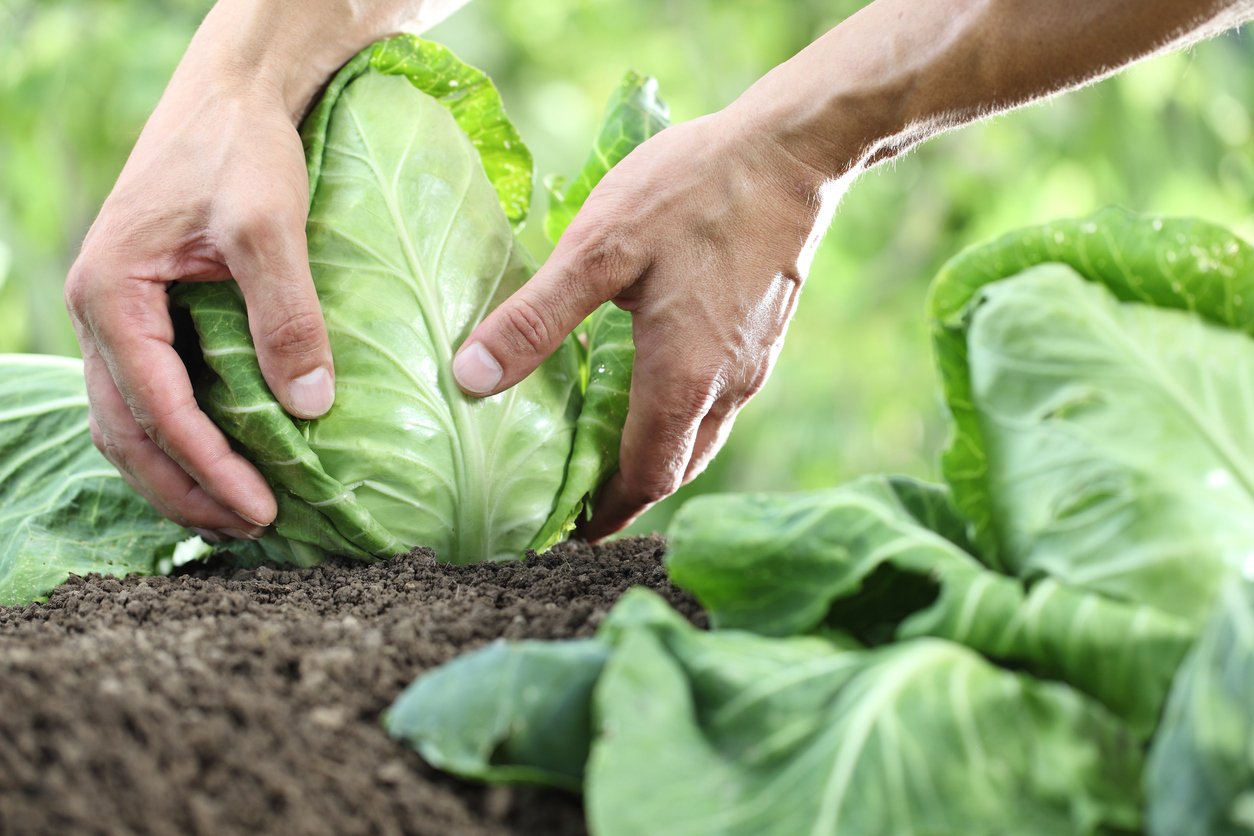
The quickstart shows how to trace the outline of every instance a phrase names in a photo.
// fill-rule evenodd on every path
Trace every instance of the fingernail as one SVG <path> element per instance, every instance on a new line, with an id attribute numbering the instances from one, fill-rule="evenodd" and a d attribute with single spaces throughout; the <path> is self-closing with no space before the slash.
<path id="1" fill-rule="evenodd" d="M 322 416 L 330 409 L 334 401 L 334 384 L 330 374 L 325 367 L 319 367 L 314 371 L 293 380 L 290 386 L 290 396 L 291 404 L 298 417 L 307 418 L 314 418 Z"/>
<path id="2" fill-rule="evenodd" d="M 225 542 L 225 538 L 217 532 L 202 528 L 191 527 L 189 529 L 207 543 L 216 544 L 220 544 Z"/>
<path id="3" fill-rule="evenodd" d="M 264 529 L 268 524 L 259 522 L 252 518 L 238 511 L 233 512 L 240 518 L 254 526 Z"/>
<path id="4" fill-rule="evenodd" d="M 248 533 L 237 529 L 229 528 L 221 528 L 221 533 L 236 539 L 247 540 L 256 540 L 261 535 Z"/>
<path id="5" fill-rule="evenodd" d="M 457 382 L 464 390 L 478 394 L 485 394 L 493 391 L 500 381 L 503 375 L 502 367 L 479 342 L 474 342 L 462 350 L 456 357 L 453 364 L 453 372 Z"/>

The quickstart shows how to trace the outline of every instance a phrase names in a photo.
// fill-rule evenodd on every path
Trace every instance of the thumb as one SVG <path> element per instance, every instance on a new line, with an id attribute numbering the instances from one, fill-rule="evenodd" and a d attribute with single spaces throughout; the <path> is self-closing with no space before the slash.
<path id="1" fill-rule="evenodd" d="M 249 237 L 248 246 L 241 247 L 230 268 L 244 294 L 250 327 L 261 370 L 269 387 L 284 408 L 294 416 L 308 419 L 320 417 L 330 409 L 334 400 L 334 367 L 325 323 L 308 264 L 307 243 L 303 220 L 289 224 L 267 223 Z"/>
<path id="2" fill-rule="evenodd" d="M 492 395 L 515 385 L 538 367 L 584 319 L 606 301 L 612 299 L 639 277 L 638 260 L 621 248 L 600 241 L 593 245 L 573 242 L 585 236 L 572 235 L 573 226 L 559 243 L 553 254 L 532 279 L 496 308 L 469 336 L 458 351 L 453 361 L 454 378 L 462 391 L 474 396 Z"/>

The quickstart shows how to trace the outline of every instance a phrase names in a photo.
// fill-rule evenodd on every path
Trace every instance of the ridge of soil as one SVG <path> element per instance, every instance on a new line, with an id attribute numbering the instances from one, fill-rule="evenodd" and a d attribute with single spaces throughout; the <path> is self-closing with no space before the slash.
<path id="1" fill-rule="evenodd" d="M 261 833 L 340 836 L 585 836 L 580 797 L 557 791 L 472 785 L 439 773 L 380 728 L 378 715 L 420 673 L 497 638 L 559 639 L 590 636 L 615 600 L 632 585 L 648 585 L 701 627 L 706 617 L 692 597 L 670 585 L 660 561 L 665 541 L 656 536 L 623 539 L 595 547 L 573 541 L 519 562 L 453 566 L 436 562 L 426 549 L 375 564 L 335 558 L 314 569 L 209 567 L 172 577 L 75 577 L 52 594 L 47 604 L 0 609 L 0 834 L 194 834 L 202 836 Z"/>

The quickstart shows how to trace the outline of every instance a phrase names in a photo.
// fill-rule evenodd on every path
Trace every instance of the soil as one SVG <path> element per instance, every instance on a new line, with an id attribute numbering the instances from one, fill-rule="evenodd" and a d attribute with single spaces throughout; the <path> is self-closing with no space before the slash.
<path id="1" fill-rule="evenodd" d="M 380 729 L 378 715 L 419 673 L 499 637 L 555 639 L 590 636 L 618 596 L 634 584 L 653 587 L 698 625 L 705 616 L 692 598 L 671 586 L 660 563 L 664 542 L 657 536 L 621 540 L 598 547 L 572 542 L 520 562 L 459 567 L 437 563 L 423 550 L 376 565 L 336 559 L 314 569 L 208 567 L 169 578 L 74 577 L 43 605 L 0 609 L 0 834 L 196 834 L 200 836 L 239 834 L 482 836 L 582 836 L 585 832 L 580 797 L 553 790 L 474 786 L 439 773 Z"/>

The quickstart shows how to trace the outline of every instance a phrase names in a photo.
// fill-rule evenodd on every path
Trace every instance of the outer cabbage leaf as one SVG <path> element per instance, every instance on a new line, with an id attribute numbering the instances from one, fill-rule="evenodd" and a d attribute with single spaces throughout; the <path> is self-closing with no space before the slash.
<path id="1" fill-rule="evenodd" d="M 991 495 L 996 491 L 987 478 L 987 447 L 971 393 L 967 341 L 970 305 L 980 287 L 1045 262 L 1065 263 L 1085 279 L 1108 288 L 1119 300 L 1140 302 L 1150 306 L 1191 311 L 1207 321 L 1245 333 L 1254 333 L 1254 249 L 1230 231 L 1198 220 L 1143 218 L 1113 207 L 1085 219 L 1058 222 L 1009 234 L 991 243 L 970 248 L 947 263 L 932 285 L 928 306 L 945 400 L 955 425 L 941 463 L 960 510 L 974 525 L 982 556 L 997 568 L 1015 565 L 1016 557 L 1005 557 L 992 515 Z M 1136 422 L 1152 417 L 1138 414 Z"/>
<path id="2" fill-rule="evenodd" d="M 946 566 L 978 568 L 981 564 L 960 546 L 922 523 L 914 512 L 925 513 L 953 537 L 965 541 L 961 524 L 947 508 L 947 492 L 942 488 L 893 477 L 866 477 L 843 487 L 796 494 L 713 494 L 692 498 L 679 509 L 669 526 L 666 565 L 672 581 L 695 594 L 709 612 L 712 626 L 749 629 L 767 635 L 789 635 L 809 631 L 825 619 L 834 601 L 854 594 L 868 576 L 887 561 L 925 575 Z"/>
<path id="3" fill-rule="evenodd" d="M 1161 728 L 1151 747 L 1145 772 L 1145 790 L 1148 801 L 1147 830 L 1150 836 L 1248 836 L 1254 832 L 1254 586 L 1234 581 L 1222 589 L 1206 628 L 1175 678 Z"/>
<path id="4" fill-rule="evenodd" d="M 1210 324 L 1193 314 L 1136 303 L 1121 303 L 1101 285 L 1085 282 L 1069 266 L 1044 265 L 982 288 L 970 305 L 967 338 L 970 395 L 982 441 L 988 509 L 1004 566 L 1025 578 L 1054 577 L 1065 583 L 1201 621 L 1224 574 L 1235 572 L 1254 550 L 1254 340 L 1239 331 Z"/>
<path id="5" fill-rule="evenodd" d="M 186 530 L 166 520 L 126 484 L 119 473 L 94 447 L 89 433 L 88 404 L 81 361 L 34 355 L 0 355 L 0 606 L 17 606 L 42 598 L 73 574 L 154 574 L 159 559 L 172 556 L 175 545 L 191 537 Z"/>
<path id="6" fill-rule="evenodd" d="M 551 516 L 535 540 L 534 548 L 546 550 L 573 529 L 581 509 L 591 510 L 592 495 L 618 467 L 621 436 L 628 405 L 634 355 L 631 314 L 607 302 L 590 317 L 582 330 L 588 346 L 588 379 L 566 483 Z M 547 180 L 550 202 L 544 230 L 554 244 L 602 177 L 638 145 L 669 125 L 667 106 L 657 94 L 657 80 L 628 72 L 608 103 L 592 152 L 569 189 L 561 177 L 552 176 Z"/>
<path id="7" fill-rule="evenodd" d="M 545 180 L 549 198 L 549 210 L 544 223 L 545 235 L 555 244 L 604 175 L 636 147 L 655 134 L 669 126 L 669 108 L 657 93 L 657 81 L 653 78 L 628 72 L 607 104 L 598 137 L 590 155 L 575 179 L 569 183 L 561 176 L 553 175 Z"/>
<path id="8" fill-rule="evenodd" d="M 736 631 L 702 632 L 690 626 L 652 593 L 634 589 L 621 599 L 602 630 L 616 645 L 593 695 L 597 731 L 587 769 L 586 800 L 590 831 L 601 836 L 717 836 L 876 835 L 1089 834 L 1108 826 L 1137 826 L 1140 754 L 1114 717 L 1069 689 L 1001 670 L 958 644 L 924 638 L 872 651 L 842 651 L 818 638 L 773 639 Z"/>
<path id="9" fill-rule="evenodd" d="M 506 114 L 498 91 L 482 71 L 462 62 L 443 45 L 410 35 L 401 35 L 364 49 L 332 79 L 319 102 L 304 122 L 302 132 L 311 185 L 319 182 L 327 129 L 332 111 L 345 86 L 371 69 L 386 75 L 397 75 L 408 79 L 416 88 L 438 100 L 448 108 L 478 151 L 485 170 L 515 231 L 522 227 L 530 207 L 533 165 L 532 155 Z"/>
<path id="10" fill-rule="evenodd" d="M 562 539 L 572 530 L 581 511 L 590 510 L 593 494 L 618 467 L 621 438 L 628 406 L 634 349 L 630 314 L 607 302 L 590 316 L 584 331 L 589 344 L 587 359 L 589 377 L 576 427 L 576 432 L 565 482 L 552 512 L 532 543 L 533 548 L 543 552 Z"/>
<path id="11" fill-rule="evenodd" d="M 416 679 L 384 714 L 383 722 L 389 733 L 410 743 L 432 765 L 462 777 L 495 782 L 525 781 L 579 790 L 590 743 L 592 690 L 611 648 L 598 638 L 560 642 L 498 641 L 475 652 L 460 656 Z"/>
<path id="12" fill-rule="evenodd" d="M 1125 720 L 1136 735 L 1148 737 L 1156 725 L 1173 674 L 1196 634 L 1189 621 L 1145 605 L 1131 604 L 1045 579 L 1027 588 L 1021 579 L 989 570 L 953 541 L 965 544 L 964 525 L 954 512 L 944 488 L 904 478 L 868 477 L 839 488 L 797 494 L 709 495 L 686 502 L 671 522 L 667 562 L 673 581 L 697 594 L 717 625 L 776 635 L 807 631 L 821 622 L 873 644 L 928 635 L 958 642 L 997 660 L 1022 666 L 1039 676 L 1061 680 L 1099 700 Z"/>
<path id="13" fill-rule="evenodd" d="M 593 641 L 498 643 L 452 661 L 419 679 L 389 711 L 387 724 L 436 765 L 464 776 L 496 781 L 526 780 L 566 786 L 584 770 L 590 831 L 601 836 L 859 834 L 1084 834 L 1137 826 L 1140 751 L 1119 722 L 1097 705 L 1069 689 L 1000 670 L 958 644 L 922 638 L 879 650 L 857 650 L 817 637 L 769 638 L 734 630 L 706 632 L 692 627 L 655 594 L 637 587 L 620 598 Z"/>
<path id="14" fill-rule="evenodd" d="M 1147 606 L 1129 604 L 1044 579 L 1026 589 L 1021 580 L 988 570 L 942 570 L 935 579 L 941 590 L 936 602 L 902 620 L 894 635 L 898 641 L 923 636 L 943 638 L 965 645 L 996 661 L 1013 664 L 1041 678 L 1059 680 L 1096 699 L 1127 722 L 1130 733 L 1147 740 L 1156 728 L 1175 671 L 1197 635 L 1193 623 Z"/>
<path id="15" fill-rule="evenodd" d="M 441 559 L 456 562 L 519 557 L 550 513 L 564 479 L 580 402 L 578 357 L 571 340 L 525 382 L 491 399 L 470 399 L 458 390 L 449 369 L 453 351 L 491 307 L 519 287 L 533 268 L 516 241 L 476 150 L 447 108 L 402 78 L 367 69 L 343 86 L 328 117 L 308 225 L 311 269 L 321 298 L 337 370 L 337 401 L 329 414 L 312 422 L 288 418 L 259 377 L 241 300 L 230 312 L 225 297 L 239 295 L 230 285 L 201 283 L 179 289 L 195 318 L 205 357 L 218 379 L 201 392 L 204 406 L 244 448 L 280 493 L 281 518 L 270 538 L 282 558 L 295 552 L 304 563 L 326 550 L 385 556 L 413 545 L 430 545 Z"/>

